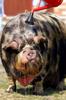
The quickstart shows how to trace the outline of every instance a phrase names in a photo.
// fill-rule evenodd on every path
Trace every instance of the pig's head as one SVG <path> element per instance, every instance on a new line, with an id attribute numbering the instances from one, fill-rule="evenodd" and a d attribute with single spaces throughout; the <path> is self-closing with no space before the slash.
<path id="1" fill-rule="evenodd" d="M 20 71 L 24 74 L 32 75 L 36 76 L 35 75 L 39 74 L 40 70 L 41 71 L 43 63 L 44 65 L 44 60 L 41 53 L 42 51 L 41 52 L 39 44 L 35 43 L 37 44 L 34 43 L 37 42 L 35 39 L 39 37 L 37 36 L 33 38 L 33 40 L 31 40 L 32 43 L 27 44 L 29 43 L 24 44 L 24 46 L 21 51 L 17 54 L 15 61 L 15 68 L 19 71 Z M 40 36 L 39 38 L 41 38 Z M 41 43 L 41 45 L 42 45 L 42 44 Z"/>
<path id="2" fill-rule="evenodd" d="M 8 52 L 10 52 L 9 56 L 13 55 L 13 54 L 15 55 L 11 57 L 14 57 L 12 61 L 13 61 L 12 64 L 13 68 L 19 72 L 23 74 L 21 75 L 28 76 L 32 76 L 34 79 L 38 74 L 39 76 L 39 74 L 42 70 L 45 64 L 46 59 L 47 45 L 47 40 L 45 36 L 42 36 L 40 32 L 35 30 L 38 30 L 38 28 L 31 26 L 30 28 L 28 24 L 27 23 L 26 27 L 23 27 L 24 30 L 21 29 L 21 33 L 19 30 L 20 33 L 16 32 L 18 33 L 15 32 L 20 29 L 17 28 L 16 30 L 16 28 L 12 30 L 12 33 L 13 35 L 11 41 L 7 43 L 6 47 L 5 48 L 8 54 Z M 13 34 L 13 32 L 14 31 L 15 34 Z"/>
<path id="3" fill-rule="evenodd" d="M 46 54 L 44 54 L 47 48 L 47 43 L 45 37 L 41 36 L 34 36 L 30 38 L 30 37 L 26 39 L 27 35 L 25 38 L 25 39 L 16 38 L 7 45 L 5 49 L 6 49 L 8 53 L 9 51 L 11 56 L 12 53 L 16 55 L 12 56 L 14 57 L 13 65 L 16 70 L 22 72 L 22 74 L 26 75 L 26 74 L 35 76 L 35 75 L 39 74 L 39 73 L 42 69 L 44 63 L 45 63 L 44 59 L 45 61 L 44 56 Z"/>

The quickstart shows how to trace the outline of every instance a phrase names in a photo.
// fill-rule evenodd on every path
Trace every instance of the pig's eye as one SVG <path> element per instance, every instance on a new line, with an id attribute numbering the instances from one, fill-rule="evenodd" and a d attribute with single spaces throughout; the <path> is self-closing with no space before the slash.
<path id="1" fill-rule="evenodd" d="M 29 44 L 33 44 L 34 42 L 32 38 L 28 38 L 30 39 L 27 39 L 27 41 Z"/>
<path id="2" fill-rule="evenodd" d="M 34 48 L 30 48 L 30 50 L 34 50 Z"/>
<path id="3" fill-rule="evenodd" d="M 26 50 L 23 50 L 23 53 L 26 53 Z"/>
<path id="4" fill-rule="evenodd" d="M 47 43 L 43 42 L 39 42 L 39 45 L 41 53 L 45 52 L 47 49 Z"/>
<path id="5" fill-rule="evenodd" d="M 36 43 L 33 47 L 41 52 L 43 54 L 46 50 L 47 52 L 47 42 L 39 41 L 41 42 Z"/>
<path id="6" fill-rule="evenodd" d="M 48 46 L 48 42 L 46 37 L 44 36 L 35 36 L 34 39 L 35 45 L 36 43 L 36 48 L 39 49 L 40 49 L 40 51 L 42 54 L 47 51 Z"/>

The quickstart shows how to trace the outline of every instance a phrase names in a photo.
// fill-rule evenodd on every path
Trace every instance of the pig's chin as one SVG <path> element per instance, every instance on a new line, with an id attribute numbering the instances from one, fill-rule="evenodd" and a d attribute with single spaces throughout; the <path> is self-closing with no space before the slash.
<path id="1" fill-rule="evenodd" d="M 33 60 L 31 61 L 30 61 L 26 63 L 21 63 L 20 65 L 16 66 L 16 70 L 19 71 L 24 75 L 30 75 L 35 76 L 40 72 L 41 66 L 41 65 Z"/>

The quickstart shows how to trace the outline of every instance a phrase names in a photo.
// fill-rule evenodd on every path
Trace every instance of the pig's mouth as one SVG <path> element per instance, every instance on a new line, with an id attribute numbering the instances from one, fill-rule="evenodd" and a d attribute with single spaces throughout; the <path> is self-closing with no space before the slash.
<path id="1" fill-rule="evenodd" d="M 40 71 L 40 68 L 38 68 L 38 65 L 34 64 L 32 66 L 32 63 L 28 63 L 30 64 L 25 64 L 24 66 L 24 64 L 21 66 L 22 70 L 21 68 L 23 76 L 19 78 L 18 77 L 18 81 L 19 81 L 21 85 L 26 86 L 28 85 L 33 81 Z"/>
<path id="2" fill-rule="evenodd" d="M 22 76 L 17 79 L 22 86 L 26 86 L 30 84 L 35 78 L 38 74 L 40 70 L 40 68 L 38 68 L 38 65 L 30 63 L 26 64 L 21 64 L 21 69 L 20 67 L 22 75 Z M 17 70 L 18 70 L 18 69 L 17 68 Z"/>
<path id="3" fill-rule="evenodd" d="M 16 70 L 22 73 L 22 76 L 17 79 L 19 81 L 21 85 L 26 86 L 30 84 L 36 77 L 37 76 L 39 76 L 37 75 L 41 72 L 40 71 L 42 68 L 40 59 L 30 59 L 29 62 L 26 58 L 24 62 L 19 62 L 18 64 L 18 60 L 15 66 Z"/>
<path id="4" fill-rule="evenodd" d="M 30 84 L 34 79 L 34 77 L 30 75 L 26 76 L 21 77 L 23 78 L 19 78 L 17 79 L 20 84 L 25 87 L 26 86 Z"/>

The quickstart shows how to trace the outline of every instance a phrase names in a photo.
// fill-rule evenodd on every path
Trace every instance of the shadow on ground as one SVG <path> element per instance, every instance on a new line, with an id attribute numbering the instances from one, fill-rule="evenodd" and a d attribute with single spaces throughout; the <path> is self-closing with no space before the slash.
<path id="1" fill-rule="evenodd" d="M 55 93 L 59 93 L 63 94 L 63 91 L 65 91 L 66 90 L 66 86 L 64 86 L 64 90 L 63 89 L 62 91 L 50 88 L 48 88 L 43 92 L 45 93 L 39 96 L 47 96 L 50 95 L 48 96 L 55 94 Z M 19 90 L 18 88 L 16 92 L 23 95 L 38 95 L 33 93 L 33 88 L 19 88 Z"/>

